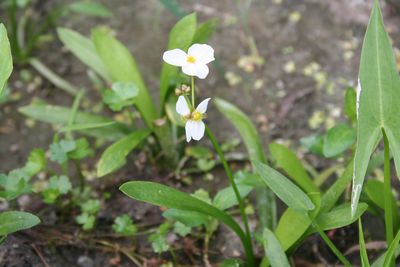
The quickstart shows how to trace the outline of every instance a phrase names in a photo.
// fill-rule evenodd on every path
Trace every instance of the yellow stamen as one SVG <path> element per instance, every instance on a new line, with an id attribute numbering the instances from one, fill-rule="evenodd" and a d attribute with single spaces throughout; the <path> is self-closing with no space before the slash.
<path id="1" fill-rule="evenodd" d="M 187 62 L 189 63 L 193 63 L 192 64 L 196 62 L 196 58 L 190 55 L 187 57 Z"/>
<path id="2" fill-rule="evenodd" d="M 201 121 L 203 117 L 203 115 L 199 112 L 195 110 L 196 111 L 193 111 L 191 118 L 193 121 Z"/>

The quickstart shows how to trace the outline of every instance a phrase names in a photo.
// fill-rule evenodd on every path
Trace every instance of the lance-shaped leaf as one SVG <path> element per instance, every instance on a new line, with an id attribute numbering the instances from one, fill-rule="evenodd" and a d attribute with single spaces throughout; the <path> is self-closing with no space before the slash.
<path id="1" fill-rule="evenodd" d="M 398 173 L 400 169 L 400 118 L 399 107 L 395 100 L 400 99 L 400 83 L 396 67 L 393 51 L 390 40 L 385 30 L 382 16 L 378 0 L 375 0 L 375 4 L 372 11 L 362 50 L 359 75 L 358 104 L 358 115 L 357 146 L 355 156 L 352 198 L 352 214 L 354 215 L 356 210 L 370 157 L 381 137 L 382 128 L 386 132 L 395 161 Z"/>
<path id="2" fill-rule="evenodd" d="M 13 67 L 11 51 L 6 29 L 4 25 L 0 22 L 0 96 L 1 96 L 4 86 L 12 72 Z"/>
<path id="3" fill-rule="evenodd" d="M 30 228 L 40 223 L 40 219 L 36 216 L 32 214 L 26 212 L 14 211 L 8 211 L 0 213 L 0 236 L 4 236 L 14 232 Z"/>
<path id="4" fill-rule="evenodd" d="M 370 265 L 366 248 L 366 246 L 364 238 L 364 234 L 362 225 L 361 218 L 358 220 L 359 236 L 360 254 L 361 261 L 362 267 L 370 267 Z"/>
<path id="5" fill-rule="evenodd" d="M 123 184 L 120 189 L 123 193 L 132 198 L 137 200 L 146 202 L 154 205 L 181 210 L 197 212 L 208 215 L 224 223 L 229 227 L 237 234 L 244 244 L 248 244 L 249 241 L 240 227 L 233 219 L 231 216 L 215 207 L 201 200 L 191 196 L 185 193 L 164 185 L 158 183 L 142 181 L 132 181 Z"/>
<path id="6" fill-rule="evenodd" d="M 265 252 L 272 267 L 290 267 L 290 265 L 286 255 L 281 245 L 275 236 L 273 232 L 266 228 L 263 233 L 263 243 Z"/>

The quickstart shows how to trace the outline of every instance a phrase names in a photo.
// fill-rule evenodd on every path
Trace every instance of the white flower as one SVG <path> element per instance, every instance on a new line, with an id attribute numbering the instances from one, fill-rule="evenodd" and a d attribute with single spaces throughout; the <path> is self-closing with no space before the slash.
<path id="1" fill-rule="evenodd" d="M 191 139 L 198 141 L 204 136 L 205 129 L 205 125 L 202 119 L 204 119 L 208 104 L 211 98 L 208 98 L 202 101 L 197 107 L 197 108 L 191 111 L 186 100 L 184 96 L 179 96 L 176 106 L 176 110 L 182 117 L 186 122 L 185 127 L 186 135 L 186 139 L 188 143 Z"/>
<path id="2" fill-rule="evenodd" d="M 163 56 L 163 60 L 169 64 L 180 67 L 182 67 L 182 71 L 186 74 L 192 76 L 196 76 L 201 79 L 205 79 L 209 72 L 207 64 L 215 60 L 214 55 L 214 49 L 210 46 L 206 44 L 194 44 L 188 49 L 188 53 L 187 53 L 180 49 L 175 49 L 164 52 Z"/>

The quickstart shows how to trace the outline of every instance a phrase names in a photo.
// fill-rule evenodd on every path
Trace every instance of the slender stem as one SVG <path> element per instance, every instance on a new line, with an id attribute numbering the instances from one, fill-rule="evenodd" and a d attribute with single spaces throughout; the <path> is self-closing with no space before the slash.
<path id="1" fill-rule="evenodd" d="M 392 199 L 391 180 L 390 157 L 390 152 L 389 143 L 384 129 L 382 129 L 384 142 L 384 211 L 385 219 L 386 237 L 387 245 L 389 246 L 393 240 L 393 231 L 392 210 L 393 212 L 392 205 Z"/>
<path id="2" fill-rule="evenodd" d="M 339 250 L 333 243 L 321 228 L 314 222 L 313 224 L 316 229 L 324 241 L 335 255 L 341 261 L 345 267 L 349 267 L 353 266 L 351 264 Z"/>
<path id="3" fill-rule="evenodd" d="M 194 80 L 194 76 L 191 76 L 191 90 L 192 104 L 193 110 L 195 107 L 195 93 Z"/>
<path id="4" fill-rule="evenodd" d="M 245 212 L 245 206 L 242 198 L 241 197 L 235 181 L 230 168 L 219 145 L 210 129 L 206 125 L 206 131 L 207 135 L 212 143 L 222 163 L 229 180 L 233 189 L 238 202 L 242 219 L 245 227 L 245 231 L 248 239 L 251 240 L 251 236 L 247 216 Z M 251 241 L 247 244 L 251 247 L 247 248 L 251 253 L 251 255 L 247 255 L 249 262 L 251 261 L 249 260 L 254 260 L 253 257 L 254 257 L 253 252 Z"/>

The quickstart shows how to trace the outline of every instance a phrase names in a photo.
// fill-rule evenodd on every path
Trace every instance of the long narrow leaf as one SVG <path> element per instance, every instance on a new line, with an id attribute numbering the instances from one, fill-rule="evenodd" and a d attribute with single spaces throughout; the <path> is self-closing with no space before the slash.
<path id="1" fill-rule="evenodd" d="M 8 79 L 11 74 L 13 69 L 13 65 L 11 52 L 10 43 L 7 35 L 7 31 L 5 27 L 1 22 L 0 24 L 0 97 L 2 94 L 2 92 Z"/>
<path id="2" fill-rule="evenodd" d="M 369 267 L 370 265 L 367 253 L 364 237 L 364 234 L 362 225 L 361 218 L 358 220 L 359 236 L 360 254 L 361 261 L 362 265 L 362 267 Z"/>
<path id="3" fill-rule="evenodd" d="M 281 245 L 273 233 L 267 228 L 266 228 L 263 233 L 263 239 L 264 249 L 268 258 L 269 261 L 272 267 L 290 267 L 290 265 L 285 253 Z"/>

